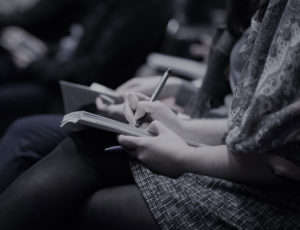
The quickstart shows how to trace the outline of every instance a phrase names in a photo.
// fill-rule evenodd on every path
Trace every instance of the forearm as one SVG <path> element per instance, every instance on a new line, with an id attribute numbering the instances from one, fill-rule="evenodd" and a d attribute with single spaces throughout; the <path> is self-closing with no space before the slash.
<path id="1" fill-rule="evenodd" d="M 181 122 L 181 129 L 183 130 L 185 138 L 188 139 L 193 140 L 209 145 L 220 145 L 223 136 L 227 129 L 227 119 L 212 120 L 208 120 L 204 119 L 202 120 L 191 120 L 185 121 L 185 120 Z"/>
<path id="2" fill-rule="evenodd" d="M 192 148 L 189 154 L 185 157 L 183 166 L 185 172 L 209 176 L 233 181 L 241 183 L 249 184 L 254 185 L 276 186 L 284 184 L 288 184 L 288 181 L 281 178 L 275 175 L 268 165 L 268 160 L 270 157 L 270 155 L 237 155 L 230 153 L 225 145 L 220 146 L 199 148 Z"/>

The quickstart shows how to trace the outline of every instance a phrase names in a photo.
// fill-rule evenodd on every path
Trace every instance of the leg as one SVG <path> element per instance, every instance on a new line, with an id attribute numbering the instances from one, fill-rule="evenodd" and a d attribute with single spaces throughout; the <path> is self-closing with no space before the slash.
<path id="1" fill-rule="evenodd" d="M 131 172 L 128 165 L 128 160 L 126 154 L 122 153 L 111 154 L 105 154 L 101 153 L 104 146 L 99 143 L 103 134 L 110 135 L 107 133 L 94 134 L 82 133 L 78 136 L 67 139 L 50 154 L 27 171 L 21 176 L 0 195 L 0 229 L 45 229 L 45 227 L 55 227 L 65 221 L 71 216 L 75 215 L 80 208 L 82 203 L 95 191 L 107 186 L 128 184 L 133 183 Z"/>
<path id="2" fill-rule="evenodd" d="M 157 230 L 159 229 L 140 192 L 136 185 L 125 185 L 123 186 L 113 187 L 100 190 L 90 198 L 83 209 L 82 219 L 83 217 L 83 229 L 89 230 L 100 229 L 120 230 L 125 229 L 137 230 L 141 229 L 146 230 Z"/>
<path id="3" fill-rule="evenodd" d="M 47 155 L 67 136 L 67 132 L 60 128 L 59 126 L 62 116 L 49 115 L 47 116 L 35 116 L 17 120 L 9 129 L 0 142 L 0 195 L 8 185 L 16 178 L 35 163 Z"/>

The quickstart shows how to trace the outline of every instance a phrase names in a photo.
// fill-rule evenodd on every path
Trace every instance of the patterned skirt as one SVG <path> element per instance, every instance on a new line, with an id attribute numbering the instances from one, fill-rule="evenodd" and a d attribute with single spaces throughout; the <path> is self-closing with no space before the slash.
<path id="1" fill-rule="evenodd" d="M 185 174 L 177 179 L 172 179 L 167 177 L 154 174 L 139 163 L 132 160 L 131 167 L 136 182 L 144 198 L 156 221 L 163 230 L 178 229 L 199 229 L 203 230 L 210 229 L 272 229 L 300 229 L 300 194 L 295 192 L 281 192 L 268 189 L 260 189 L 219 179 L 203 176 L 191 174 Z"/>

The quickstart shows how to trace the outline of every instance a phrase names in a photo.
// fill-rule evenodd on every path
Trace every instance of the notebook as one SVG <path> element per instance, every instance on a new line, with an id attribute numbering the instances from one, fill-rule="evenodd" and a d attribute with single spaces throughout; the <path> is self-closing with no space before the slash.
<path id="1" fill-rule="evenodd" d="M 65 115 L 61 123 L 61 127 L 65 128 L 72 131 L 78 131 L 82 129 L 88 128 L 94 128 L 125 135 L 141 137 L 148 136 L 152 136 L 154 135 L 141 128 L 136 128 L 135 126 L 115 120 L 99 115 L 91 113 L 84 111 L 76 111 L 78 112 L 73 112 Z M 202 145 L 196 141 L 189 140 L 185 140 L 188 145 L 196 147 Z"/>
<path id="2" fill-rule="evenodd" d="M 65 81 L 60 81 L 60 85 L 63 97 L 64 107 L 65 113 L 68 113 L 80 110 L 83 107 L 90 104 L 94 104 L 96 100 L 96 98 L 100 96 L 100 95 L 104 95 L 112 100 L 113 103 L 120 103 L 122 99 L 121 98 L 115 91 L 105 86 L 101 85 L 97 83 L 93 83 L 91 86 L 87 86 L 79 84 L 69 82 Z"/>
<path id="3" fill-rule="evenodd" d="M 112 90 L 102 86 L 98 86 L 97 90 L 91 89 L 90 87 L 72 83 L 63 81 L 60 82 L 62 91 L 64 103 L 66 114 L 63 118 L 61 123 L 61 127 L 65 128 L 72 131 L 77 131 L 88 128 L 94 128 L 125 135 L 141 137 L 146 136 L 152 136 L 154 135 L 141 128 L 138 128 L 132 125 L 107 117 L 85 111 L 77 111 L 78 109 L 83 107 L 88 104 L 94 103 L 99 94 L 104 94 L 110 97 L 116 101 L 120 99 L 116 93 Z M 190 140 L 185 140 L 187 144 L 191 145 L 196 147 L 202 145 L 196 141 Z"/>

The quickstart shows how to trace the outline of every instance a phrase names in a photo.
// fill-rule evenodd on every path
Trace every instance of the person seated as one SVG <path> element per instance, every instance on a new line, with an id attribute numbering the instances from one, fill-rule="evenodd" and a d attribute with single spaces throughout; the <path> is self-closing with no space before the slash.
<path id="1" fill-rule="evenodd" d="M 73 24 L 79 23 L 79 25 L 73 25 L 72 34 L 67 37 L 61 37 L 60 44 L 55 52 L 35 61 L 24 68 L 18 68 L 14 78 L 12 72 L 8 75 L 1 74 L 0 105 L 5 108 L 6 112 L 1 114 L 1 120 L 5 121 L 3 126 L 7 125 L 12 120 L 22 116 L 38 113 L 61 111 L 58 80 L 66 80 L 83 84 L 90 84 L 96 81 L 111 87 L 116 87 L 131 77 L 139 66 L 144 62 L 147 54 L 159 48 L 168 21 L 172 15 L 171 1 L 148 0 L 143 2 L 134 0 L 118 1 L 114 0 L 96 1 L 97 5 L 95 5 L 93 0 L 89 13 L 78 22 L 76 20 Z M 36 34 L 43 39 L 50 30 L 42 34 L 44 30 L 37 30 L 36 17 L 41 15 L 30 11 L 31 20 L 28 20 L 33 29 L 28 31 Z M 18 23 L 11 23 L 8 25 L 18 25 L 26 30 L 26 26 Z M 41 1 L 46 3 L 43 7 L 54 4 L 46 0 Z M 63 5 L 63 9 L 71 10 L 60 1 L 58 6 Z M 71 48 L 65 44 L 66 39 L 73 44 Z M 58 30 L 56 36 L 63 34 Z M 79 11 L 84 10 L 79 7 Z"/>
<path id="2" fill-rule="evenodd" d="M 241 31 L 237 31 L 233 28 L 243 28 L 244 31 L 249 25 L 251 16 L 250 13 L 242 15 L 248 18 L 248 25 L 245 19 L 232 22 L 232 18 L 236 16 L 237 9 L 253 13 L 255 6 L 250 6 L 245 9 L 234 5 L 239 3 L 233 4 L 234 10 L 230 8 L 230 12 L 228 15 L 228 32 L 222 32 L 228 40 L 217 43 L 220 33 L 217 34 L 215 44 L 220 44 L 213 46 L 211 54 L 215 58 L 210 58 L 211 60 L 208 65 L 208 70 L 198 94 L 192 98 L 186 93 L 190 83 L 178 78 L 170 77 L 159 98 L 174 109 L 180 112 L 188 113 L 194 111 L 202 111 L 201 115 L 206 111 L 213 106 L 206 106 L 212 104 L 217 100 L 219 104 L 227 92 L 226 76 L 223 74 L 227 68 L 226 63 L 229 63 L 229 53 L 220 52 L 226 47 L 227 52 L 233 48 L 232 42 L 235 38 L 228 39 L 228 33 L 232 34 L 232 37 L 242 37 L 236 44 L 231 55 L 233 60 L 230 69 L 230 74 L 231 82 L 237 82 L 239 78 L 237 77 L 241 71 L 241 63 L 236 64 L 240 57 L 239 50 L 241 46 L 247 39 L 247 35 L 241 36 Z M 18 120 L 13 124 L 0 142 L 0 147 L 2 150 L 0 153 L 0 192 L 4 190 L 15 178 L 52 151 L 68 134 L 66 131 L 60 128 L 60 122 L 63 116 L 47 116 L 35 116 Z M 133 78 L 120 86 L 115 90 L 120 94 L 126 95 L 129 92 L 139 92 L 150 96 L 154 90 L 160 78 L 159 76 Z M 120 118 L 124 120 L 123 111 L 123 104 L 107 106 L 99 97 L 96 102 L 97 108 L 108 116 Z M 208 100 L 207 103 L 196 103 L 196 99 L 202 101 Z M 194 113 L 194 117 L 200 117 L 200 113 Z M 242 20 L 243 24 L 236 26 Z M 199 96 L 203 95 L 204 99 Z M 219 97 L 214 96 L 215 94 Z"/>
<path id="3" fill-rule="evenodd" d="M 109 133 L 92 130 L 73 134 L 59 145 L 52 153 L 28 170 L 21 176 L 0 195 L 0 227 L 4 229 L 56 229 L 69 222 L 78 227 L 80 221 L 84 229 L 218 229 L 258 229 L 276 229 L 289 228 L 294 229 L 300 227 L 299 172 L 300 168 L 298 131 L 299 95 L 298 80 L 300 39 L 298 26 L 300 6 L 295 0 L 270 0 L 263 3 L 258 12 L 254 17 L 249 38 L 243 50 L 244 70 L 235 93 L 227 126 L 227 120 L 181 120 L 165 105 L 159 102 L 150 102 L 137 93 L 130 96 L 125 104 L 124 114 L 128 121 L 133 124 L 147 112 L 154 121 L 144 126 L 155 136 L 145 137 L 119 136 L 118 141 L 124 148 L 124 152 L 106 153 L 102 149 L 117 142 Z M 185 142 L 186 138 L 197 139 L 201 144 L 197 147 L 190 146 Z M 278 165 L 283 163 L 285 169 L 280 172 Z M 274 173 L 269 167 L 275 166 L 278 171 Z M 290 32 L 288 38 L 284 32 Z"/>

